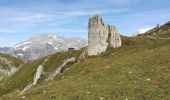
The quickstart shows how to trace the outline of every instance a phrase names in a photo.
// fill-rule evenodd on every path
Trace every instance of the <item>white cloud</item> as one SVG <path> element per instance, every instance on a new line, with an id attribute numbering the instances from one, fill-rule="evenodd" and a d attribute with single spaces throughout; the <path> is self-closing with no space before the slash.
<path id="1" fill-rule="evenodd" d="M 53 26 L 53 25 L 57 27 L 57 25 L 69 24 L 75 22 L 77 22 L 82 19 L 79 17 L 86 16 L 92 16 L 98 14 L 106 14 L 121 13 L 131 11 L 128 9 L 98 9 L 89 11 L 89 9 L 87 8 L 82 8 L 62 10 L 62 8 L 54 9 L 46 9 L 42 11 L 41 8 L 34 10 L 33 8 L 29 9 L 25 8 L 26 9 L 22 8 L 13 7 L 15 8 L 9 7 L 0 7 L 0 10 L 2 10 L 2 13 L 0 13 L 0 22 L 1 20 L 0 27 L 0 31 L 1 33 L 4 32 L 8 33 L 13 32 L 13 33 L 22 32 L 29 30 L 30 29 L 28 28 L 40 26 L 39 27 L 46 25 L 47 27 L 46 29 L 48 29 L 48 27 Z"/>
<path id="2" fill-rule="evenodd" d="M 81 33 L 88 32 L 86 30 L 76 29 L 56 29 L 57 32 L 64 32 L 73 33 L 78 32 L 76 33 Z"/>

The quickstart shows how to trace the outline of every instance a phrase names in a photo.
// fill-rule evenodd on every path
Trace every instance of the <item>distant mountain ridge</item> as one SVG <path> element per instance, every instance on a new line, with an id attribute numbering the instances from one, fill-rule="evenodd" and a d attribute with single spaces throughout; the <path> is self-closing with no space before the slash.
<path id="1" fill-rule="evenodd" d="M 12 47 L 8 47 L 0 48 L 0 52 L 3 53 L 9 54 L 15 57 L 20 58 L 25 61 L 38 59 L 39 58 L 56 53 L 57 52 L 63 51 L 67 51 L 69 49 L 67 48 L 72 48 L 76 49 L 76 50 L 81 48 L 87 44 L 87 41 L 85 39 L 79 38 L 68 38 L 60 36 L 58 36 L 54 34 L 37 34 L 35 35 L 34 35 L 29 39 L 25 41 L 18 44 L 13 45 Z"/>

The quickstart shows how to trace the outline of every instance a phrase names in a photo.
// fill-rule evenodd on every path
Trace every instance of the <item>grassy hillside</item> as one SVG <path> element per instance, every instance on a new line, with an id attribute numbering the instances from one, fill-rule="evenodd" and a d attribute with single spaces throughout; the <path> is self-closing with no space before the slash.
<path id="1" fill-rule="evenodd" d="M 150 35 L 155 37 L 162 38 L 166 38 L 170 37 L 170 34 L 168 34 L 170 31 L 170 21 L 165 24 L 161 26 L 159 26 L 147 32 L 145 32 L 147 33 L 143 35 L 147 36 Z"/>
<path id="2" fill-rule="evenodd" d="M 80 53 L 80 51 L 73 51 L 69 52 L 60 52 L 53 55 L 51 55 L 41 59 L 29 62 L 28 62 L 21 67 L 23 68 L 19 68 L 21 69 L 11 77 L 4 81 L 0 86 L 0 94 L 1 96 L 7 93 L 12 92 L 19 90 L 21 90 L 29 84 L 27 83 L 31 83 L 33 79 L 34 75 L 34 74 L 36 71 L 38 66 L 40 65 L 47 59 L 46 63 L 43 65 L 44 67 L 45 74 L 42 79 L 42 80 L 46 78 L 47 78 L 47 77 L 50 73 L 51 72 L 58 66 L 61 64 L 64 59 L 71 57 L 77 57 Z"/>
<path id="3" fill-rule="evenodd" d="M 60 65 L 63 59 L 74 56 L 78 57 L 81 51 L 75 51 L 56 53 L 56 54 L 27 64 L 15 75 L 10 79 L 3 84 L 3 90 L 1 86 L 0 91 L 1 95 L 8 93 L 9 94 L 0 98 L 5 99 L 11 100 L 15 99 L 19 99 L 24 96 L 28 100 L 169 100 L 170 98 L 170 39 L 167 38 L 170 37 L 170 32 L 166 30 L 170 29 L 169 23 L 168 26 L 164 25 L 159 28 L 164 28 L 162 32 L 157 32 L 157 35 L 153 34 L 153 30 L 157 30 L 156 28 L 146 33 L 146 34 L 135 37 L 122 37 L 123 41 L 123 47 L 115 49 L 108 48 L 107 52 L 99 56 L 87 57 L 85 61 L 75 63 L 68 69 L 58 76 L 52 81 L 47 82 L 42 80 L 39 84 L 30 90 L 26 92 L 26 94 L 22 96 L 17 96 L 19 93 L 17 89 L 21 90 L 30 82 L 37 67 L 40 64 L 48 57 L 48 61 L 44 64 L 46 73 L 43 78 L 45 78 L 54 68 L 56 66 Z M 155 38 L 147 37 L 149 36 L 153 36 Z M 165 35 L 159 35 L 163 33 Z M 166 36 L 166 38 L 163 37 Z"/>

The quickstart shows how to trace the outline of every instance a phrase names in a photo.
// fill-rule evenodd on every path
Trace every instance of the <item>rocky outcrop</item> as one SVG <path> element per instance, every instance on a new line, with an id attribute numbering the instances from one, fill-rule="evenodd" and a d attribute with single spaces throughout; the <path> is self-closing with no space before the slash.
<path id="1" fill-rule="evenodd" d="M 66 69 L 66 65 L 69 63 L 77 61 L 75 60 L 77 59 L 73 57 L 71 58 L 65 59 L 63 63 L 63 64 L 58 67 L 51 73 L 47 79 L 47 82 L 49 80 L 53 80 L 55 77 L 56 76 L 61 73 L 62 69 L 63 71 L 65 67 Z"/>
<path id="2" fill-rule="evenodd" d="M 0 55 L 0 80 L 4 78 L 5 77 L 10 76 L 15 72 L 17 71 L 18 67 L 19 66 L 15 66 L 17 65 L 12 61 L 12 58 L 11 60 L 6 58 L 7 57 L 4 57 Z"/>
<path id="3" fill-rule="evenodd" d="M 24 94 L 25 92 L 37 84 L 37 82 L 40 78 L 44 71 L 43 68 L 42 64 L 41 66 L 40 64 L 37 68 L 37 70 L 34 76 L 33 82 L 32 83 L 27 85 L 24 89 L 24 90 L 21 91 L 20 95 Z"/>
<path id="4" fill-rule="evenodd" d="M 34 75 L 33 82 L 29 83 L 20 93 L 20 95 L 22 95 L 28 90 L 37 84 L 37 82 L 41 77 L 44 73 L 44 67 L 43 69 L 44 64 L 48 61 L 49 57 L 48 57 L 43 61 L 42 65 L 40 65 L 38 66 L 35 74 Z"/>
<path id="5" fill-rule="evenodd" d="M 85 60 L 87 53 L 87 47 L 83 48 L 83 49 L 79 57 L 78 58 L 78 62 L 83 61 Z"/>
<path id="6" fill-rule="evenodd" d="M 108 42 L 111 47 L 116 48 L 121 46 L 121 44 L 122 44 L 120 35 L 116 27 L 114 26 L 112 26 L 108 25 L 109 35 L 108 39 L 111 41 Z"/>
<path id="7" fill-rule="evenodd" d="M 44 72 L 43 67 L 42 65 L 39 65 L 37 69 L 36 73 L 33 80 L 33 85 L 36 85 L 38 80 L 38 78 L 39 80 L 41 76 L 43 72 Z"/>
<path id="8" fill-rule="evenodd" d="M 116 27 L 108 25 L 107 25 L 103 22 L 102 18 L 98 16 L 95 16 L 89 19 L 88 28 L 88 54 L 89 56 L 93 55 L 97 55 L 102 53 L 105 52 L 108 46 L 115 48 L 120 47 L 121 45 L 121 39 L 119 33 L 116 28 Z"/>

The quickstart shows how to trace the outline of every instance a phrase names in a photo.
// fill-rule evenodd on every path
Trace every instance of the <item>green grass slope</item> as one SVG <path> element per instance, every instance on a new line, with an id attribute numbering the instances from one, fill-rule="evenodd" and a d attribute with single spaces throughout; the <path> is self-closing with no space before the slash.
<path id="1" fill-rule="evenodd" d="M 149 41 L 145 43 L 140 41 L 132 46 L 125 46 L 121 48 L 114 50 L 108 54 L 104 54 L 101 56 L 88 58 L 86 61 L 78 63 L 72 66 L 70 70 L 65 72 L 53 81 L 49 83 L 45 83 L 36 87 L 28 92 L 25 96 L 31 100 L 37 99 L 38 100 L 54 99 L 61 100 L 93 100 L 105 98 L 103 99 L 108 100 L 117 100 L 122 99 L 137 100 L 135 99 L 142 100 L 158 100 L 163 99 L 167 100 L 170 99 L 170 68 L 170 40 L 164 40 L 160 41 L 150 40 L 146 38 L 142 38 L 141 40 Z"/>
<path id="2" fill-rule="evenodd" d="M 44 58 L 37 60 L 28 62 L 21 67 L 20 70 L 19 70 L 12 76 L 3 82 L 0 86 L 0 94 L 1 96 L 8 93 L 20 90 L 20 91 L 25 88 L 28 84 L 32 82 L 33 78 L 38 66 L 41 65 L 42 65 L 43 62 L 47 59 L 46 63 L 43 64 L 44 68 L 45 74 L 44 74 L 42 79 L 41 80 L 45 79 L 46 78 L 47 78 L 50 73 L 51 72 L 58 66 L 63 63 L 62 62 L 62 61 L 67 58 L 72 57 L 78 57 L 78 56 L 80 53 L 80 51 L 72 51 L 70 52 L 60 52 L 53 55 L 48 56 Z"/>
<path id="3" fill-rule="evenodd" d="M 64 71 L 63 74 L 58 75 L 54 80 L 49 82 L 43 81 L 33 88 L 26 92 L 24 96 L 27 100 L 169 100 L 170 98 L 170 39 L 160 39 L 160 38 L 170 37 L 170 32 L 165 30 L 170 29 L 169 25 L 167 26 L 165 25 L 160 27 L 162 28 L 169 27 L 160 32 L 158 32 L 155 36 L 151 30 L 146 34 L 135 37 L 122 37 L 123 41 L 123 47 L 115 49 L 108 48 L 107 52 L 99 56 L 87 57 L 85 61 L 74 63 L 69 69 Z M 3 91 L 6 89 L 0 89 L 1 96 L 5 93 L 10 93 L 7 95 L 0 98 L 5 99 L 12 100 L 17 99 L 21 99 L 22 96 L 17 96 L 19 92 L 12 92 L 18 89 L 23 89 L 32 77 L 33 73 L 31 74 L 32 69 L 36 70 L 35 69 L 38 64 L 43 62 L 44 57 L 43 59 L 29 63 L 30 70 L 31 71 L 25 71 L 29 69 L 29 68 L 23 67 L 23 70 L 19 70 L 22 72 L 16 73 L 19 75 L 14 77 L 5 83 L 10 83 L 10 85 L 5 85 L 2 87 L 10 88 L 7 86 L 13 86 L 10 90 L 11 93 Z M 50 56 L 49 61 L 47 61 L 45 65 L 45 70 L 47 75 L 53 70 L 55 66 L 59 65 L 63 59 L 73 55 L 77 57 L 80 53 L 80 51 L 73 52 L 71 51 L 69 56 L 69 52 L 65 52 L 60 54 L 60 53 Z M 21 79 L 26 81 L 19 83 L 22 87 L 16 85 L 13 83 Z M 24 73 L 29 74 L 29 77 L 23 76 Z M 151 38 L 147 36 L 148 36 L 160 37 L 158 38 Z M 163 33 L 165 35 L 159 35 Z M 46 75 L 43 76 L 46 77 Z"/>
<path id="4" fill-rule="evenodd" d="M 157 27 L 153 29 L 152 29 L 144 34 L 146 36 L 150 35 L 155 37 L 162 38 L 166 38 L 170 37 L 170 34 L 168 34 L 170 31 L 170 21 L 161 26 Z"/>

